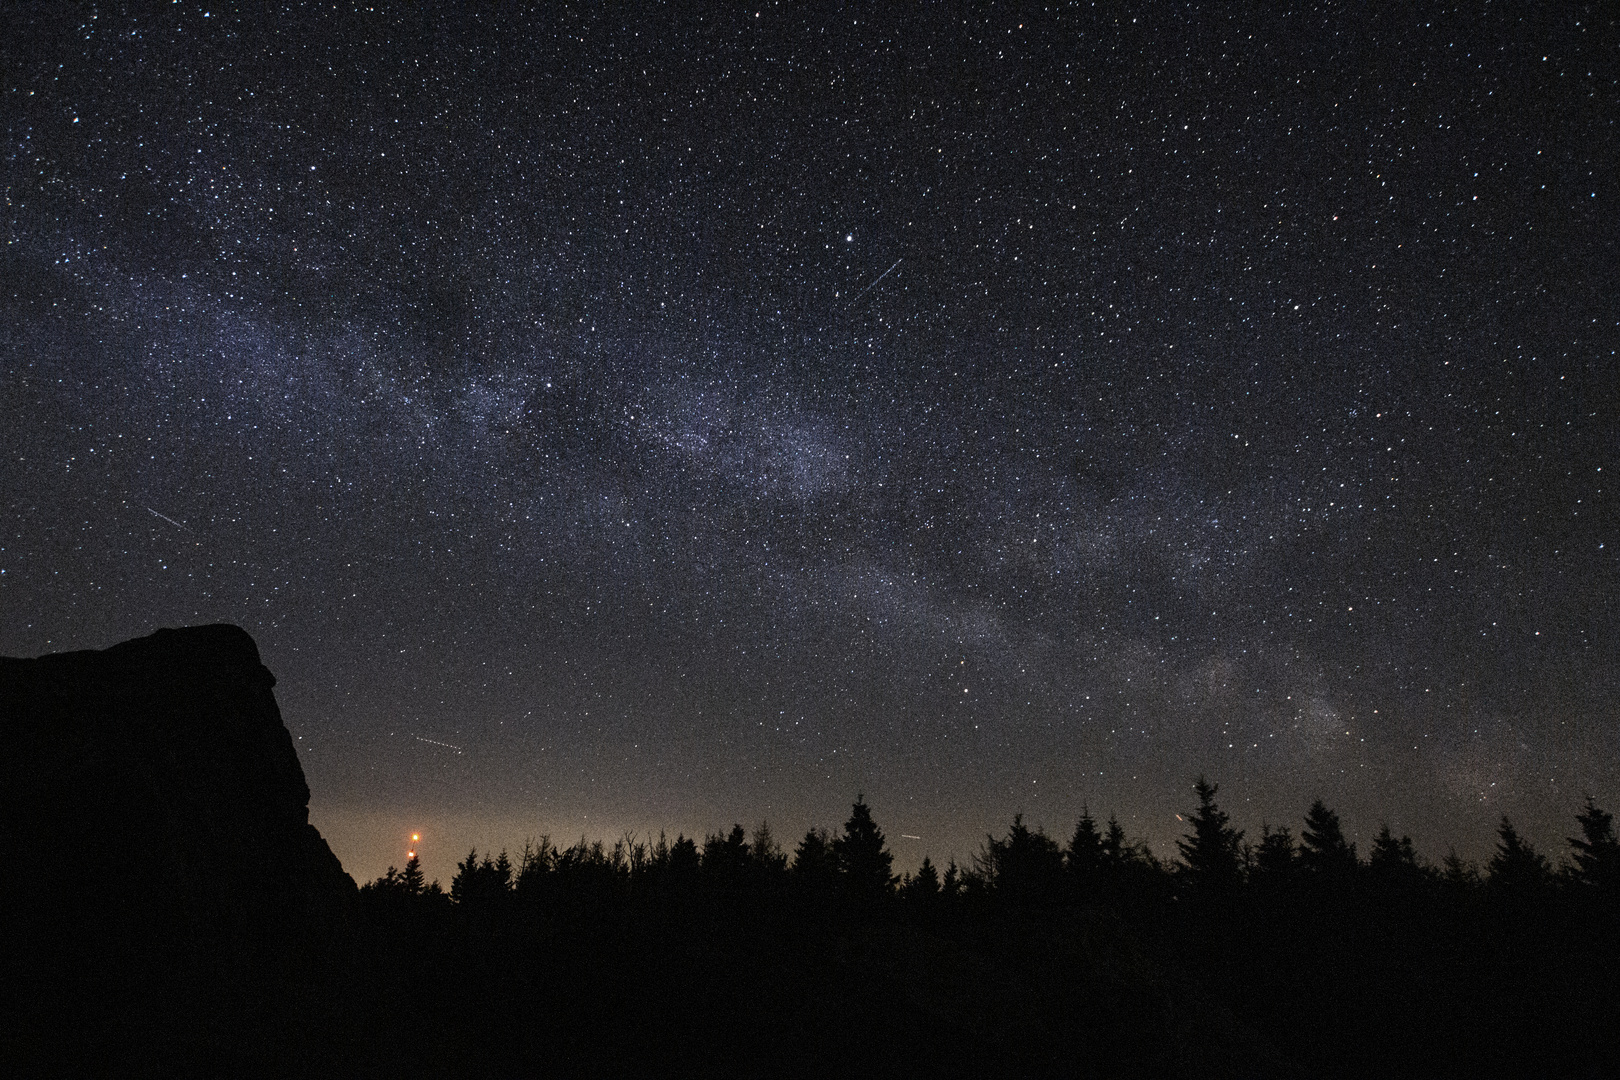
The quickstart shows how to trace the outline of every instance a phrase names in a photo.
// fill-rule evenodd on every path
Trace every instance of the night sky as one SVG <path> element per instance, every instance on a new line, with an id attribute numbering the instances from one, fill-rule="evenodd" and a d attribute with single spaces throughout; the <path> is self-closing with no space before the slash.
<path id="1" fill-rule="evenodd" d="M 420 828 L 425 871 L 446 880 L 467 848 L 769 823 L 789 846 L 810 825 L 838 826 L 863 792 L 903 867 L 971 854 L 1019 811 L 1065 840 L 1085 805 L 1170 856 L 1201 771 L 1242 828 L 1291 824 L 1321 795 L 1363 847 L 1385 820 L 1429 858 L 1487 856 L 1504 811 L 1545 851 L 1560 852 L 1585 792 L 1620 810 L 1620 544 L 1614 474 L 1620 471 L 1620 32 L 1612 6 L 1427 11 L 1029 10 L 583 7 L 512 19 L 303 7 L 261 21 L 182 2 L 154 17 L 33 8 L 0 14 L 5 238 L 0 292 L 0 654 L 98 648 L 169 625 L 238 622 L 257 638 L 313 792 L 312 818 L 356 878 L 376 877 Z"/>

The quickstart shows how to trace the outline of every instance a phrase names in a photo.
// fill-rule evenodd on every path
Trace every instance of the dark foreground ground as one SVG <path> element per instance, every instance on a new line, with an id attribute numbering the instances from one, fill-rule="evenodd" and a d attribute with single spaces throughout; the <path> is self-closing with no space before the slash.
<path id="1" fill-rule="evenodd" d="M 323 1076 L 928 1075 L 1185 1077 L 1616 1076 L 1615 1018 L 1620 1015 L 1620 932 L 1612 902 L 1586 897 L 1524 903 L 1492 896 L 1376 905 L 1351 897 L 1326 904 L 1170 901 L 1128 909 L 873 911 L 787 900 L 768 905 L 721 895 L 692 895 L 643 903 L 583 901 L 545 911 L 429 904 L 357 907 L 323 928 L 234 925 L 228 912 L 176 932 L 148 933 L 118 920 L 15 942 L 6 989 L 3 1061 L 7 1076 Z"/>

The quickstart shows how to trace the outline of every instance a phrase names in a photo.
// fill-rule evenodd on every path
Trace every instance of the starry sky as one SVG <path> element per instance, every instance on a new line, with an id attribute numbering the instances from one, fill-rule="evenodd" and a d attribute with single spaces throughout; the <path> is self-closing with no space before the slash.
<path id="1" fill-rule="evenodd" d="M 904 867 L 971 853 L 1018 811 L 1065 839 L 1084 805 L 1170 856 L 1197 773 L 1208 773 L 1239 827 L 1293 824 L 1320 795 L 1364 846 L 1385 820 L 1430 858 L 1488 855 L 1500 813 L 1557 852 L 1585 793 L 1620 803 L 1620 531 L 1615 528 L 1620 349 L 1620 33 L 1613 8 L 1393 10 L 1147 7 L 554 7 L 518 18 L 302 4 L 265 18 L 179 1 L 150 16 L 43 5 L 2 15 L 5 234 L 0 280 L 0 654 L 101 647 L 166 625 L 234 621 L 257 638 L 313 791 L 312 817 L 356 878 L 375 877 L 421 828 L 425 870 L 446 880 L 466 848 L 771 823 L 782 839 L 840 821 L 863 792 Z"/>

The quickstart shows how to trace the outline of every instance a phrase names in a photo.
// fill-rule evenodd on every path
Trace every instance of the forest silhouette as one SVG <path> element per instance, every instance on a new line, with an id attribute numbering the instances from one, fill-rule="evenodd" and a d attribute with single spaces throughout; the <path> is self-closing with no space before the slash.
<path id="1" fill-rule="evenodd" d="M 827 1075 L 848 1070 L 906 1075 L 1127 1076 L 1612 1076 L 1620 941 L 1620 854 L 1611 814 L 1587 798 L 1557 866 L 1502 817 L 1493 858 L 1480 868 L 1451 855 L 1435 866 L 1385 825 L 1363 856 L 1322 801 L 1310 805 L 1298 829 L 1265 827 L 1255 839 L 1232 826 L 1215 785 L 1198 778 L 1175 859 L 1167 861 L 1086 811 L 1065 841 L 1014 817 L 1004 834 L 988 836 L 972 860 L 898 875 L 873 809 L 858 797 L 841 829 L 810 828 L 788 851 L 765 823 L 694 837 L 529 842 L 519 853 L 468 851 L 447 888 L 425 878 L 416 857 L 363 885 L 344 910 L 277 921 L 261 912 L 193 921 L 145 941 L 96 939 L 65 978 L 32 977 L 74 1021 L 75 1046 L 54 1059 L 49 1040 L 67 1037 L 30 1001 L 7 1039 L 20 1060 L 71 1060 L 69 1072 L 238 1073 L 405 1075 Z"/>
<path id="2" fill-rule="evenodd" d="M 0 809 L 10 882 L 1 911 L 0 1076 L 750 1076 L 1451 1077 L 1616 1075 L 1613 1023 L 1620 1010 L 1620 850 L 1611 813 L 1590 798 L 1575 808 L 1563 850 L 1540 853 L 1505 816 L 1486 866 L 1448 855 L 1435 865 L 1386 825 L 1360 852 L 1329 805 L 1315 800 L 1297 823 L 1245 835 L 1220 805 L 1220 788 L 1199 776 L 1180 810 L 1186 829 L 1169 859 L 1089 811 L 1057 837 L 1016 815 L 969 858 L 898 874 L 875 808 L 858 795 L 842 825 L 779 840 L 766 822 L 705 835 L 531 840 L 519 852 L 467 852 L 447 886 L 427 880 L 416 857 L 357 888 L 307 817 L 308 788 L 255 644 L 238 626 L 168 629 L 100 651 L 0 660 Z"/>

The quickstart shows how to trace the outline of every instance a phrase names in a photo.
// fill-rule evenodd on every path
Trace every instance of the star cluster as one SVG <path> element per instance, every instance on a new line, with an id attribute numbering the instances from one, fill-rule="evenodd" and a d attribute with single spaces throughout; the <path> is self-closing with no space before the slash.
<path id="1" fill-rule="evenodd" d="M 1169 11 L 813 11 L 795 7 L 648 13 L 583 6 L 518 17 L 293 8 L 263 20 L 178 2 L 157 16 L 34 10 L 7 15 L 0 359 L 0 651 L 14 656 L 108 644 L 167 624 L 236 621 L 259 640 L 312 785 L 315 820 L 360 877 L 398 859 L 396 835 L 427 821 L 429 871 L 446 872 L 458 841 L 517 845 L 526 834 L 710 829 L 767 816 L 780 834 L 838 820 L 857 791 L 921 854 L 965 856 L 1018 810 L 1062 834 L 1086 804 L 1163 848 L 1200 770 L 1219 781 L 1240 825 L 1291 822 L 1319 794 L 1365 839 L 1386 819 L 1430 854 L 1482 852 L 1501 812 L 1554 849 L 1583 793 L 1619 797 L 1614 502 L 1620 145 L 1614 17 L 1577 8 L 1531 14 Z"/>

